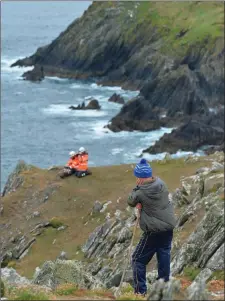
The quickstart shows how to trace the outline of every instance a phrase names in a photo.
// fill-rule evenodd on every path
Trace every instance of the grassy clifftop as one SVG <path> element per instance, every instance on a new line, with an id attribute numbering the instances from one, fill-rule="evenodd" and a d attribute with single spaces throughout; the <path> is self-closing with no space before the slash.
<path id="1" fill-rule="evenodd" d="M 4 225 L 11 224 L 2 230 L 1 239 L 4 239 L 10 249 L 13 249 L 18 243 L 20 237 L 25 235 L 25 243 L 35 237 L 35 241 L 30 248 L 27 255 L 16 261 L 11 261 L 9 266 L 15 267 L 18 272 L 28 277 L 31 277 L 36 267 L 41 265 L 45 260 L 55 260 L 61 251 L 66 251 L 70 259 L 74 259 L 83 260 L 83 254 L 80 250 L 92 231 L 104 222 L 106 214 L 109 213 L 113 216 L 116 210 L 121 210 L 122 214 L 126 216 L 127 198 L 128 194 L 136 184 L 133 174 L 133 165 L 119 165 L 121 166 L 102 167 L 92 168 L 93 175 L 80 179 L 73 176 L 63 180 L 57 177 L 58 170 L 45 170 L 34 167 L 24 171 L 19 175 L 23 178 L 23 182 L 16 191 L 5 195 L 3 199 L 4 213 L 1 217 L 1 223 Z M 193 174 L 196 168 L 209 165 L 209 161 L 203 157 L 197 162 L 185 162 L 184 159 L 170 160 L 166 162 L 152 162 L 152 166 L 154 174 L 162 178 L 167 184 L 171 192 L 175 190 L 179 185 L 181 176 L 187 176 Z M 97 199 L 103 204 L 111 200 L 104 212 L 90 215 L 94 204 Z M 31 232 L 38 225 L 45 223 L 49 221 L 51 226 L 37 229 Z M 62 224 L 66 226 L 65 230 L 58 231 L 57 228 Z"/>
<path id="2" fill-rule="evenodd" d="M 171 53 L 171 51 L 175 50 L 182 53 L 189 47 L 196 47 L 205 44 L 207 47 L 212 48 L 216 40 L 224 37 L 224 3 L 208 2 L 194 2 L 190 1 L 184 2 L 151 2 L 145 1 L 137 3 L 135 2 L 123 3 L 125 9 L 120 17 L 122 21 L 128 13 L 130 16 L 131 20 L 127 29 L 126 34 L 127 39 L 135 39 L 135 31 L 137 32 L 138 27 L 142 27 L 143 31 L 145 31 L 145 37 L 148 41 L 149 31 L 153 26 L 162 38 L 164 43 L 161 49 L 166 53 Z"/>

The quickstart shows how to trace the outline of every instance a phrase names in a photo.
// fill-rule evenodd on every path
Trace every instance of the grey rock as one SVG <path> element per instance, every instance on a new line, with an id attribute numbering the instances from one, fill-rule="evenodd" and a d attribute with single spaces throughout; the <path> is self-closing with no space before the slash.
<path id="1" fill-rule="evenodd" d="M 165 300 L 167 299 L 163 299 L 164 295 L 165 283 L 162 279 L 160 279 L 156 281 L 151 287 L 150 293 L 147 300 L 152 300 L 157 301 L 161 300 Z M 172 300 L 171 298 L 170 300 Z"/>
<path id="2" fill-rule="evenodd" d="M 193 299 L 194 295 L 196 298 L 196 291 L 200 290 L 197 287 L 203 285 L 209 279 L 212 274 L 212 272 L 209 268 L 205 268 L 199 273 L 192 283 L 187 289 L 187 292 L 190 297 L 191 295 Z M 195 300 L 194 298 L 193 300 Z"/>
<path id="3" fill-rule="evenodd" d="M 21 276 L 12 268 L 2 268 L 1 271 L 1 277 L 5 283 L 6 282 L 8 284 L 19 285 L 30 284 L 30 281 L 26 278 Z"/>
<path id="4" fill-rule="evenodd" d="M 101 211 L 103 207 L 103 204 L 98 201 L 95 201 L 92 211 L 93 213 L 97 213 Z"/>
<path id="5" fill-rule="evenodd" d="M 222 173 L 220 174 L 211 175 L 205 179 L 204 184 L 204 195 L 206 195 L 215 190 L 217 190 L 221 187 L 224 187 L 224 174 Z"/>
<path id="6" fill-rule="evenodd" d="M 206 214 L 186 241 L 182 246 L 176 253 L 171 263 L 171 271 L 172 275 L 174 275 L 181 272 L 184 266 L 186 266 L 195 262 L 200 258 L 201 261 L 197 264 L 202 266 L 200 267 L 205 267 L 205 265 L 210 256 L 216 251 L 215 248 L 218 248 L 221 244 L 222 236 L 224 225 L 224 206 L 221 201 L 220 201 L 211 206 L 211 210 L 206 212 Z M 205 251 L 210 247 L 209 253 Z"/>
<path id="7" fill-rule="evenodd" d="M 209 300 L 209 295 L 206 289 L 206 285 L 204 280 L 202 279 L 201 279 L 193 285 L 191 289 L 188 290 L 188 295 L 187 300 L 198 300 L 200 301 Z"/>
<path id="8" fill-rule="evenodd" d="M 54 273 L 55 267 L 53 262 L 49 261 L 48 261 L 43 264 L 43 266 L 38 270 L 36 270 L 36 272 L 32 281 L 32 284 L 35 284 L 44 286 L 48 287 L 52 289 L 55 288 L 56 284 L 55 283 L 55 277 Z"/>
<path id="9" fill-rule="evenodd" d="M 224 270 L 224 242 L 220 247 L 212 256 L 209 260 L 206 265 L 206 267 L 211 269 L 212 270 Z"/>
<path id="10" fill-rule="evenodd" d="M 147 281 L 151 284 L 155 282 L 158 276 L 158 271 L 157 270 L 153 270 L 153 271 L 147 273 L 146 276 Z"/>
<path id="11" fill-rule="evenodd" d="M 39 271 L 38 271 L 33 279 L 32 283 L 48 287 L 54 290 L 58 285 L 68 283 L 73 283 L 77 284 L 81 288 L 88 288 L 86 289 L 95 288 L 100 288 L 102 284 L 96 279 L 92 277 L 92 275 L 86 271 L 84 266 L 81 262 L 74 260 L 61 260 L 57 259 L 54 263 L 50 261 L 45 262 Z"/>
<path id="12" fill-rule="evenodd" d="M 25 163 L 26 162 L 22 161 L 23 160 L 19 161 L 15 169 L 9 176 L 6 183 L 2 193 L 3 198 L 6 194 L 7 194 L 16 190 L 23 182 L 23 178 L 21 174 L 22 172 L 30 169 L 30 166 Z"/>
<path id="13" fill-rule="evenodd" d="M 64 260 L 68 260 L 68 256 L 66 252 L 64 251 L 62 251 L 58 257 L 57 259 Z"/>
<path id="14" fill-rule="evenodd" d="M 35 211 L 34 213 L 33 211 L 33 217 L 39 217 L 40 216 L 40 212 L 39 211 Z"/>
<path id="15" fill-rule="evenodd" d="M 119 95 L 115 93 L 108 99 L 109 102 L 113 102 L 121 104 L 125 104 L 124 98 Z"/>
<path id="16" fill-rule="evenodd" d="M 61 231 L 66 229 L 67 228 L 64 224 L 62 227 L 61 225 L 58 229 L 57 227 L 57 231 Z"/>
<path id="17" fill-rule="evenodd" d="M 12 252 L 13 256 L 13 258 L 18 259 L 19 259 L 22 254 L 36 241 L 36 238 L 34 238 L 30 239 L 26 237 L 26 238 L 21 239 L 21 240 L 17 246 L 13 248 Z"/>

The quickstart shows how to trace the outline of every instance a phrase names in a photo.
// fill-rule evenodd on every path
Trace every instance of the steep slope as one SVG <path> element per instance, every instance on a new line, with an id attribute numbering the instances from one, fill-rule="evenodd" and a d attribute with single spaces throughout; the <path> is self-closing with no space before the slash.
<path id="1" fill-rule="evenodd" d="M 150 294 L 147 296 L 147 300 L 162 300 L 162 295 L 167 300 L 223 300 L 224 294 L 224 263 L 223 259 L 224 255 L 224 154 L 217 152 L 211 156 L 203 158 L 191 157 L 185 161 L 176 161 L 167 159 L 164 163 L 160 162 L 161 167 L 169 171 L 171 179 L 171 172 L 182 172 L 180 187 L 171 193 L 171 199 L 175 206 L 177 217 L 177 224 L 174 234 L 171 269 L 173 277 L 167 285 L 156 281 L 157 272 L 156 260 L 152 261 L 147 274 L 148 285 Z M 45 239 L 45 263 L 41 262 L 31 281 L 17 276 L 14 270 L 3 269 L 3 279 L 6 283 L 14 281 L 23 284 L 23 290 L 39 291 L 38 286 L 48 294 L 71 295 L 69 299 L 75 300 L 82 296 L 88 299 L 94 296 L 102 296 L 105 300 L 114 299 L 112 294 L 119 285 L 132 235 L 135 218 L 131 211 L 120 210 L 109 206 L 104 214 L 117 212 L 116 216 L 112 216 L 99 224 L 96 229 L 92 222 L 93 229 L 82 243 L 82 248 L 78 250 L 84 256 L 78 261 L 76 257 L 68 260 L 67 254 L 61 254 L 56 261 L 54 255 L 50 261 L 49 256 L 52 249 L 57 248 L 59 233 L 54 244 L 49 246 Z M 34 261 L 36 251 L 41 258 L 40 250 L 34 250 L 34 246 L 40 244 L 46 230 L 36 235 L 37 240 L 27 255 L 15 264 L 16 269 L 22 271 L 27 263 L 25 259 L 32 255 L 29 265 Z M 132 288 L 127 284 L 132 282 L 131 267 L 129 263 L 124 282 L 123 292 L 131 292 Z M 62 230 L 65 238 L 69 239 L 71 245 L 77 239 L 71 240 L 69 228 Z M 96 218 L 95 214 L 102 215 L 97 206 L 90 216 L 88 222 Z M 74 234 L 78 231 L 79 217 L 75 212 Z M 198 166 L 203 164 L 206 166 L 195 171 L 194 175 L 183 176 Z M 52 196 L 46 203 L 54 202 L 54 207 L 58 206 L 56 194 L 53 200 Z M 16 192 L 7 192 L 15 200 Z M 128 295 L 125 300 L 133 300 L 132 295 Z M 64 204 L 61 211 L 69 208 Z M 159 165 L 155 164 L 154 168 L 159 170 Z M 25 177 L 24 170 L 20 176 Z M 19 185 L 26 186 L 25 181 Z M 13 226 L 8 225 L 12 232 Z M 21 192 L 21 186 L 16 189 Z M 171 182 L 167 180 L 171 189 Z M 8 211 L 6 206 L 6 219 Z M 55 230 L 58 234 L 61 230 Z M 13 294 L 11 288 L 9 294 Z M 15 220 L 19 218 L 14 215 Z M 67 212 L 67 217 L 71 213 Z M 119 300 L 124 300 L 122 296 Z M 121 202 L 116 201 L 117 205 Z M 42 206 L 42 215 L 44 211 Z M 23 265 L 23 269 L 19 265 Z"/>
<path id="2" fill-rule="evenodd" d="M 21 161 L 18 165 L 14 173 L 10 176 L 5 188 L 2 200 L 3 206 L 1 217 L 1 250 L 5 257 L 5 265 L 9 261 L 16 265 L 19 272 L 26 276 L 32 276 L 34 269 L 38 266 L 45 260 L 54 260 L 63 251 L 67 252 L 69 258 L 73 258 L 82 259 L 81 245 L 84 244 L 90 233 L 99 225 L 103 223 L 108 213 L 113 216 L 116 210 L 120 210 L 125 217 L 129 214 L 126 210 L 127 204 L 127 196 L 136 183 L 132 172 L 133 168 L 132 165 L 125 165 L 106 167 L 92 168 L 93 175 L 87 178 L 79 179 L 75 177 L 71 177 L 63 180 L 57 177 L 58 168 L 51 170 L 44 170 L 34 167 L 25 165 Z M 180 175 L 191 175 L 197 167 L 205 166 L 209 162 L 201 157 L 197 163 L 186 163 L 183 159 L 161 162 L 151 162 L 154 173 L 166 181 L 171 192 L 179 185 Z M 104 212 L 92 212 L 95 205 L 95 201 L 105 204 L 106 208 Z M 61 226 L 66 226 L 60 230 L 56 230 Z M 112 202 L 107 205 L 108 200 Z M 171 178 L 171 171 L 174 176 Z"/>

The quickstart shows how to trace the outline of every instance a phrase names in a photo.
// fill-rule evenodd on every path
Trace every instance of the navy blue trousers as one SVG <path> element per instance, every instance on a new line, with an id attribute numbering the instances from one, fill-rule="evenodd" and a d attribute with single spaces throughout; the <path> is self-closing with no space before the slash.
<path id="1" fill-rule="evenodd" d="M 143 233 L 143 234 L 132 256 L 132 263 L 133 273 L 134 287 L 135 293 L 139 293 L 144 294 L 147 292 L 146 279 L 146 267 L 152 258 L 155 253 L 156 253 L 158 265 L 158 279 L 164 279 L 165 282 L 169 281 L 170 271 L 170 260 L 171 246 L 173 235 L 173 230 L 169 231 L 153 233 Z"/>

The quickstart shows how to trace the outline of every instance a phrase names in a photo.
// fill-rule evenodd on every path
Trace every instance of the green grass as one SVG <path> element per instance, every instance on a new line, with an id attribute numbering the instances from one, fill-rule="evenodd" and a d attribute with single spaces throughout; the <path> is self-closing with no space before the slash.
<path id="1" fill-rule="evenodd" d="M 183 271 L 183 275 L 187 277 L 190 281 L 194 281 L 194 280 L 200 272 L 201 270 L 200 268 L 190 267 L 185 267 Z"/>
<path id="2" fill-rule="evenodd" d="M 6 297 L 10 300 L 19 300 L 23 301 L 30 300 L 51 300 L 51 298 L 50 294 L 47 293 L 42 290 L 41 288 L 37 287 L 31 287 L 27 286 L 29 287 L 11 287 L 8 291 L 6 295 Z"/>
<path id="3" fill-rule="evenodd" d="M 63 222 L 58 218 L 56 217 L 54 217 L 50 220 L 49 225 L 50 226 L 57 229 L 58 228 L 62 226 L 63 226 Z"/>
<path id="4" fill-rule="evenodd" d="M 0 278 L 0 284 L 1 292 L 0 296 L 3 297 L 5 294 L 5 288 L 4 283 Z"/>
<path id="5" fill-rule="evenodd" d="M 206 47 L 209 49 L 215 47 L 215 41 L 219 38 L 223 38 L 224 34 L 224 7 L 223 3 L 210 2 L 206 3 L 200 2 L 162 2 L 142 1 L 136 9 L 135 7 L 136 3 L 134 2 L 124 3 L 125 9 L 117 19 L 122 23 L 125 40 L 129 42 L 133 42 L 137 36 L 137 33 L 144 36 L 146 40 L 150 37 L 149 33 L 152 32 L 152 28 L 157 29 L 157 35 L 163 39 L 160 49 L 167 54 L 175 50 L 179 54 L 183 54 L 188 51 L 191 47 L 199 51 Z M 128 10 L 133 11 L 133 18 L 131 18 L 129 22 L 124 23 L 125 18 L 127 19 Z M 180 35 L 183 30 L 184 34 Z M 138 31 L 135 30 L 139 27 Z"/>
<path id="6" fill-rule="evenodd" d="M 216 270 L 218 271 L 214 271 L 210 277 L 208 281 L 215 280 L 222 280 L 224 281 L 225 279 L 224 270 Z"/>

